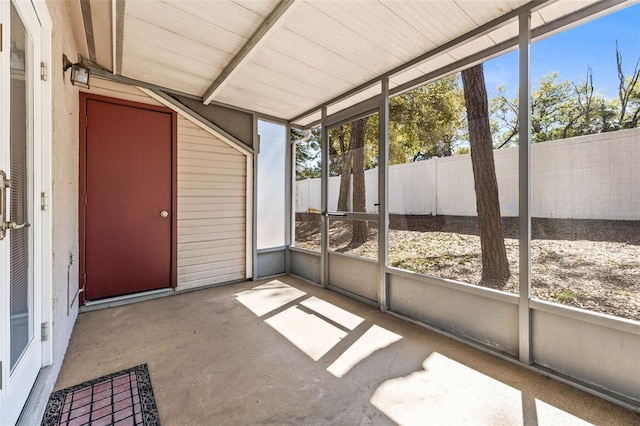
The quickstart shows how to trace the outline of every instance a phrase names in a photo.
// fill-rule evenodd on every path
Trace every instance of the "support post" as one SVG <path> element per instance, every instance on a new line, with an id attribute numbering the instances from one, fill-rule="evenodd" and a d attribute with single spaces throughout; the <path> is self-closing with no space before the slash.
<path id="1" fill-rule="evenodd" d="M 522 363 L 531 364 L 531 313 L 530 308 L 531 286 L 531 186 L 530 182 L 531 172 L 531 120 L 530 109 L 531 101 L 530 78 L 530 64 L 531 20 L 530 13 L 521 13 L 519 17 L 519 119 L 520 126 L 519 131 L 519 359 Z"/>
<path id="2" fill-rule="evenodd" d="M 378 220 L 378 300 L 381 311 L 389 310 L 388 287 L 386 268 L 388 263 L 388 233 L 389 229 L 388 204 L 388 174 L 389 168 L 388 164 L 389 146 L 389 79 L 386 77 L 381 80 L 381 102 L 379 114 L 378 181 L 378 201 L 379 205 Z"/>
<path id="3" fill-rule="evenodd" d="M 292 244 L 292 238 L 295 225 L 294 202 L 293 204 L 294 196 L 293 191 L 295 178 L 292 165 L 294 161 L 295 149 L 295 145 L 292 141 L 291 134 L 291 125 L 286 125 L 285 144 L 286 147 L 285 152 L 285 204 L 284 208 L 285 214 L 285 271 L 288 275 L 290 272 L 290 252 L 289 248 Z"/>
<path id="4" fill-rule="evenodd" d="M 329 243 L 329 218 L 327 214 L 328 210 L 328 180 L 329 164 L 328 166 L 329 157 L 328 153 L 329 149 L 329 132 L 326 124 L 327 112 L 327 108 L 323 107 L 321 111 L 321 124 L 322 128 L 321 139 L 321 242 L 320 283 L 322 287 L 327 288 L 329 281 L 329 265 L 328 261 Z"/>
<path id="5" fill-rule="evenodd" d="M 254 113 L 253 118 L 253 139 L 254 143 L 253 146 L 254 150 L 253 163 L 253 217 L 252 254 L 253 276 L 254 281 L 258 279 L 257 244 L 257 219 L 258 215 L 257 208 L 257 190 L 258 160 L 260 149 L 260 136 L 258 132 L 258 118 Z"/>

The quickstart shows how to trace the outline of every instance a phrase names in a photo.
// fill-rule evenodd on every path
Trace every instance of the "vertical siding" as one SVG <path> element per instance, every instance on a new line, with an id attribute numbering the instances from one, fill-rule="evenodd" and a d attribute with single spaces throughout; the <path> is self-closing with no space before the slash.
<path id="1" fill-rule="evenodd" d="M 182 289 L 246 278 L 246 190 L 247 164 L 245 156 L 222 141 L 201 129 L 183 117 L 178 117 L 178 289 Z"/>

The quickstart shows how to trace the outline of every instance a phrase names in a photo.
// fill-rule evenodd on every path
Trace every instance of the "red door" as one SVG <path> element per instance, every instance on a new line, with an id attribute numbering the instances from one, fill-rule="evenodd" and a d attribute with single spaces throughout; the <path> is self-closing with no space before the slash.
<path id="1" fill-rule="evenodd" d="M 174 221 L 172 207 L 172 161 L 174 126 L 173 113 L 158 108 L 85 96 L 81 99 L 86 117 L 85 124 L 84 211 L 84 241 L 85 299 L 92 300 L 169 287 L 172 282 L 172 230 Z"/>

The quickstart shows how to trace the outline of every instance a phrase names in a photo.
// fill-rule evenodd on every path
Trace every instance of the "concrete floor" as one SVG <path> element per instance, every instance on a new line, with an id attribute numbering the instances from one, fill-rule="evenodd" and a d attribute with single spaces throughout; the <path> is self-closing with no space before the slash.
<path id="1" fill-rule="evenodd" d="M 144 363 L 148 364 L 162 425 L 333 424 L 342 425 L 397 424 L 470 425 L 566 425 L 571 424 L 640 425 L 640 415 L 568 386 L 401 320 L 339 294 L 313 286 L 291 277 L 282 277 L 272 280 L 241 283 L 81 314 L 78 319 L 56 387 L 60 389 L 103 375 Z"/>

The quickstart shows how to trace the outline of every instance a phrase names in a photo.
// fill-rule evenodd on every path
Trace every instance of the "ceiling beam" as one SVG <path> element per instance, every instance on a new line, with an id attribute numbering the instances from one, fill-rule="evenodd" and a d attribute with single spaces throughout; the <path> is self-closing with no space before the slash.
<path id="1" fill-rule="evenodd" d="M 94 58 L 90 57 L 91 61 L 96 63 L 107 69 L 111 69 L 113 64 L 112 52 L 112 21 L 111 17 L 112 9 L 112 1 L 90 0 L 86 3 L 90 4 L 90 11 L 92 26 L 92 32 L 94 48 Z"/>
<path id="2" fill-rule="evenodd" d="M 112 71 L 114 75 L 121 74 L 122 70 L 123 37 L 124 29 L 124 20 L 125 0 L 112 0 Z"/>
<path id="3" fill-rule="evenodd" d="M 80 4 L 82 13 L 82 18 L 84 23 L 85 35 L 88 51 L 89 58 L 88 59 L 92 62 L 96 63 L 96 52 L 92 17 L 91 10 L 90 0 L 80 0 Z"/>
<path id="4" fill-rule="evenodd" d="M 202 96 L 204 104 L 208 104 L 213 101 L 215 96 L 233 76 L 237 73 L 241 66 L 249 60 L 269 38 L 272 34 L 282 26 L 288 16 L 292 13 L 295 0 L 281 0 L 275 8 L 242 47 Z"/>
<path id="5" fill-rule="evenodd" d="M 77 52 L 71 52 L 69 51 L 65 52 L 69 58 L 76 59 L 78 54 L 86 58 L 89 58 L 88 49 L 88 45 L 85 31 L 84 20 L 82 13 L 82 8 L 80 0 L 71 0 L 67 2 L 69 18 L 75 41 Z"/>
<path id="6" fill-rule="evenodd" d="M 111 0 L 111 34 L 112 38 L 111 42 L 112 42 L 111 46 L 112 54 L 112 67 L 111 69 L 114 76 L 117 72 L 117 63 L 116 54 L 117 38 L 116 34 L 117 22 L 118 22 L 116 10 L 117 9 L 116 0 Z"/>

